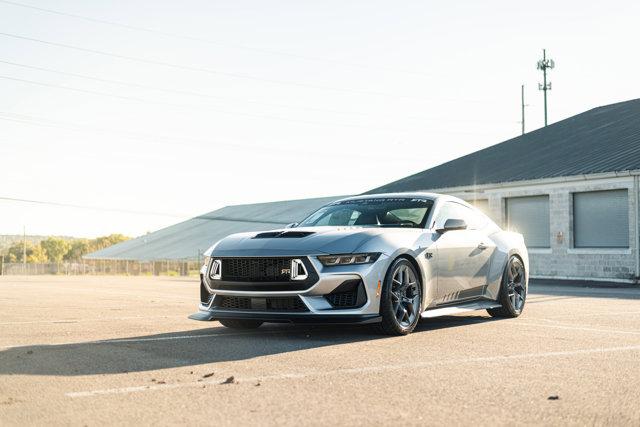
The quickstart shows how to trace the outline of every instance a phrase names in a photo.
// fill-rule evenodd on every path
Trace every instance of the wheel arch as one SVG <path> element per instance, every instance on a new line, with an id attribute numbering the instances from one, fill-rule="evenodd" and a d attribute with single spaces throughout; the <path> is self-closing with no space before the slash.
<path id="1" fill-rule="evenodd" d="M 508 262 L 511 257 L 515 257 L 519 259 L 522 263 L 524 267 L 525 275 L 525 285 L 528 290 L 529 274 L 529 268 L 528 257 L 526 253 L 523 255 L 521 251 L 516 248 L 514 248 L 509 251 L 504 267 L 505 270 Z"/>
<path id="2" fill-rule="evenodd" d="M 416 271 L 419 284 L 421 292 L 421 306 L 420 310 L 421 312 L 424 308 L 426 296 L 425 293 L 424 276 L 423 278 L 424 273 L 417 260 L 410 253 L 404 252 L 397 255 L 390 261 L 389 266 L 385 274 L 385 283 L 387 282 L 387 278 L 391 272 L 391 268 L 395 262 L 399 259 L 405 259 L 413 266 Z"/>

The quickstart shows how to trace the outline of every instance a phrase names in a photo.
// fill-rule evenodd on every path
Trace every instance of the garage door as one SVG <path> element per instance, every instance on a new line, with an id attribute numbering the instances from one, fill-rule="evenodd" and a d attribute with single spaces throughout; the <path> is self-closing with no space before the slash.
<path id="1" fill-rule="evenodd" d="M 627 189 L 619 190 L 574 193 L 573 197 L 574 207 L 574 246 L 578 248 L 625 248 L 629 246 L 629 238 L 628 195 Z"/>
<path id="2" fill-rule="evenodd" d="M 539 196 L 510 198 L 506 199 L 507 217 L 507 226 L 509 230 L 518 232 L 523 234 L 526 246 L 529 247 L 546 248 L 550 247 L 550 227 L 549 198 L 547 195 Z"/>

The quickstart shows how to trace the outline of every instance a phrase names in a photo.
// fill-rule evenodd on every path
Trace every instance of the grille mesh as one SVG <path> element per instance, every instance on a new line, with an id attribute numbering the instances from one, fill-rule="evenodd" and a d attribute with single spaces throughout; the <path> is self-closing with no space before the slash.
<path id="1" fill-rule="evenodd" d="M 291 297 L 277 297 L 265 298 L 266 302 L 266 306 L 260 304 L 259 308 L 254 308 L 250 297 L 226 296 L 219 296 L 215 305 L 220 308 L 227 310 L 246 310 L 285 312 L 304 312 L 309 311 L 307 307 L 298 296 Z"/>
<path id="2" fill-rule="evenodd" d="M 355 307 L 357 304 L 357 291 L 356 290 L 352 291 L 325 295 L 325 297 L 333 307 Z"/>
<path id="3" fill-rule="evenodd" d="M 291 258 L 227 258 L 222 260 L 222 279 L 229 281 L 277 282 L 290 281 Z"/>

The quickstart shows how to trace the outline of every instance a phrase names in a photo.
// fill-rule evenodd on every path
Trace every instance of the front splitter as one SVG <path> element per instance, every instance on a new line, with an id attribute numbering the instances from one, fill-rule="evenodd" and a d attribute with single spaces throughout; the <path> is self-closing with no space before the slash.
<path id="1" fill-rule="evenodd" d="M 206 311 L 202 310 L 189 316 L 189 319 L 201 321 L 211 321 L 221 319 L 244 319 L 259 320 L 264 322 L 281 323 L 310 324 L 364 324 L 377 323 L 381 321 L 381 317 L 377 314 L 359 315 L 330 315 L 303 313 L 272 313 L 266 312 L 232 311 L 218 310 Z"/>

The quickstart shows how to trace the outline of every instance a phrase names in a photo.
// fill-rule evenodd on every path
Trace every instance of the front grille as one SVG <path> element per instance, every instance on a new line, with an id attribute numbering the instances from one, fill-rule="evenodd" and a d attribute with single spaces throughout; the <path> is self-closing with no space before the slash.
<path id="1" fill-rule="evenodd" d="M 290 280 L 291 258 L 226 258 L 222 260 L 222 280 L 228 281 L 251 282 L 282 282 Z"/>
<path id="2" fill-rule="evenodd" d="M 226 310 L 259 311 L 284 312 L 307 312 L 309 310 L 299 297 L 295 296 L 289 297 L 277 297 L 259 298 L 232 296 L 218 296 L 214 303 L 214 307 Z"/>

